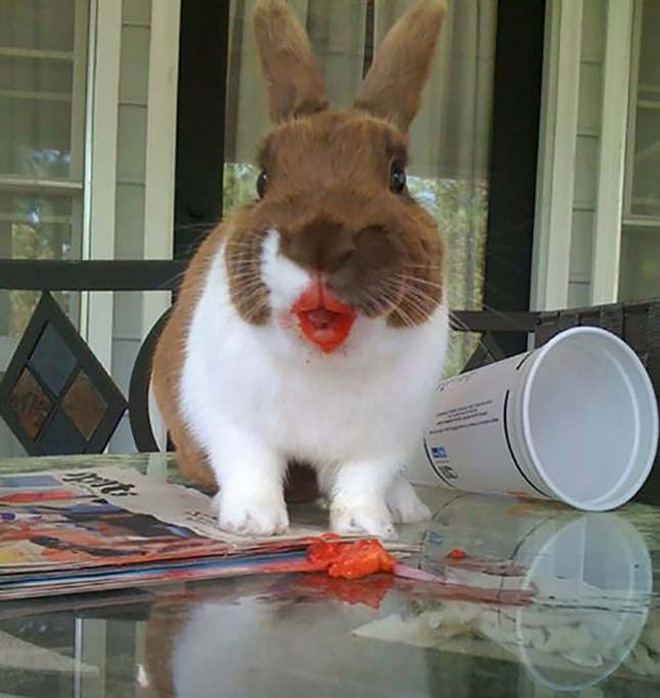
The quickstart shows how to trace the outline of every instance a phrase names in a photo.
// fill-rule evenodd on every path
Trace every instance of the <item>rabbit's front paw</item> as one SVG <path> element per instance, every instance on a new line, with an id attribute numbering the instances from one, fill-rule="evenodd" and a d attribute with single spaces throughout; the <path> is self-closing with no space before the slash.
<path id="1" fill-rule="evenodd" d="M 283 498 L 279 496 L 262 494 L 238 497 L 227 496 L 223 497 L 221 492 L 218 496 L 219 518 L 220 529 L 243 536 L 268 536 L 286 531 L 289 525 L 288 515 Z"/>
<path id="2" fill-rule="evenodd" d="M 330 517 L 332 530 L 338 533 L 358 534 L 363 533 L 383 538 L 394 539 L 397 535 L 389 512 L 384 502 L 369 499 L 355 500 L 336 498 L 331 507 Z"/>

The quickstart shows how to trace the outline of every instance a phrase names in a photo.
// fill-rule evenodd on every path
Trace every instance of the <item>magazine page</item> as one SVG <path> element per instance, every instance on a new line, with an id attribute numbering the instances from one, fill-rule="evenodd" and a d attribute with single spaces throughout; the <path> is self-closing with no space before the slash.
<path id="1" fill-rule="evenodd" d="M 286 535 L 261 540 L 235 536 L 219 530 L 209 497 L 190 488 L 154 480 L 132 469 L 111 465 L 91 470 L 79 469 L 0 475 L 0 576 L 23 571 L 134 564 L 160 560 L 186 559 L 196 557 L 223 556 L 290 549 L 293 545 L 323 531 L 314 528 L 292 527 Z"/>

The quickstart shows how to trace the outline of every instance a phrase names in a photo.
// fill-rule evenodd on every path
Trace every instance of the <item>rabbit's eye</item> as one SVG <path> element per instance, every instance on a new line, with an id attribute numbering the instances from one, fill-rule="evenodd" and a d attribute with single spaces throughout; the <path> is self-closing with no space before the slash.
<path id="1" fill-rule="evenodd" d="M 263 169 L 259 175 L 256 182 L 256 188 L 259 198 L 263 198 L 266 192 L 267 185 L 268 179 L 267 173 Z"/>
<path id="2" fill-rule="evenodd" d="M 397 194 L 401 194 L 405 192 L 406 188 L 406 173 L 400 163 L 394 162 L 391 167 L 390 178 L 390 189 Z"/>

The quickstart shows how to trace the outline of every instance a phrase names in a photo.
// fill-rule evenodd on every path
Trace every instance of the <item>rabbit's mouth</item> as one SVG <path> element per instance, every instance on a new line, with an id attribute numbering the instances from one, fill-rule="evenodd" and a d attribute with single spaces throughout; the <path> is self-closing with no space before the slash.
<path id="1" fill-rule="evenodd" d="M 291 310 L 292 314 L 297 318 L 299 328 L 304 338 L 314 344 L 325 353 L 331 353 L 343 345 L 350 333 L 356 318 L 356 313 L 353 307 L 339 300 L 333 293 L 328 290 L 326 285 L 319 279 L 308 287 L 302 294 Z"/>

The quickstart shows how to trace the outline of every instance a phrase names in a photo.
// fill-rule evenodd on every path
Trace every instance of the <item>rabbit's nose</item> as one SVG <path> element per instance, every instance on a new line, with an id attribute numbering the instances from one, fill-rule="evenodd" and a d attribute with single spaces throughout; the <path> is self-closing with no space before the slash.
<path id="1" fill-rule="evenodd" d="M 302 267 L 311 271 L 332 274 L 350 262 L 355 252 L 355 243 L 352 231 L 338 221 L 325 217 L 316 217 L 299 228 L 282 236 L 280 245 L 281 253 Z"/>

